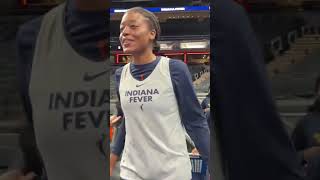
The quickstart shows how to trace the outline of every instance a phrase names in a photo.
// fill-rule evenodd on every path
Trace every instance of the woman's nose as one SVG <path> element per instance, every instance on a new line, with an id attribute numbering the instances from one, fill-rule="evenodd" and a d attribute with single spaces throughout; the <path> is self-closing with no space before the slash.
<path id="1" fill-rule="evenodd" d="M 125 27 L 122 32 L 122 35 L 125 36 L 129 34 L 129 31 L 127 27 Z"/>

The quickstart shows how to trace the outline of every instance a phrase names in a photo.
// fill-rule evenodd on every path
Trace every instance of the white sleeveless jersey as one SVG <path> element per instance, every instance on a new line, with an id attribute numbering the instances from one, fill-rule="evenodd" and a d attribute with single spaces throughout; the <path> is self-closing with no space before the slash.
<path id="1" fill-rule="evenodd" d="M 131 180 L 191 180 L 191 164 L 187 150 L 185 133 L 182 125 L 176 98 L 171 79 L 169 67 L 169 59 L 162 56 L 154 70 L 147 78 L 142 81 L 137 80 L 130 74 L 130 63 L 124 66 L 122 71 L 119 88 L 121 104 L 124 114 L 126 123 L 125 124 L 126 133 L 124 150 L 120 167 L 121 167 L 120 174 L 121 178 Z"/>
<path id="2" fill-rule="evenodd" d="M 65 10 L 65 3 L 47 13 L 43 18 L 41 28 L 37 40 L 29 87 L 36 141 L 46 168 L 48 180 L 107 180 L 107 161 L 97 143 L 102 140 L 102 135 L 106 134 L 108 119 L 109 99 L 109 91 L 106 84 L 108 82 L 106 70 L 108 61 L 95 62 L 79 55 L 70 45 L 66 39 L 63 24 L 63 14 Z"/>

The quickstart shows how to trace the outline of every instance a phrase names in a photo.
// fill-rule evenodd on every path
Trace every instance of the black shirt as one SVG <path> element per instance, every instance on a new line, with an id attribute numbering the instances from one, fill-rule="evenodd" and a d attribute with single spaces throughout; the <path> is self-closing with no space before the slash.
<path id="1" fill-rule="evenodd" d="M 211 82 L 214 112 L 214 121 L 217 127 L 217 132 L 221 146 L 222 155 L 229 180 L 302 180 L 302 171 L 301 162 L 288 135 L 283 126 L 273 100 L 269 82 L 268 81 L 261 49 L 258 45 L 256 38 L 245 11 L 237 4 L 230 0 L 215 0 L 213 3 L 211 31 L 211 47 L 213 51 L 212 70 L 211 76 L 213 81 Z"/>

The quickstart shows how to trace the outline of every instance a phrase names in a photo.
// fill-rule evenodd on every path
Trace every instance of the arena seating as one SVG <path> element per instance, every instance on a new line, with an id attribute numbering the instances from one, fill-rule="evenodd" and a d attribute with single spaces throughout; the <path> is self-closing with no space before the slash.
<path id="1" fill-rule="evenodd" d="M 252 26 L 256 33 L 258 41 L 260 42 L 260 44 L 264 51 L 265 59 L 266 63 L 271 62 L 274 57 L 274 56 L 271 51 L 270 46 L 270 41 L 274 38 L 278 36 L 281 36 L 284 41 L 285 42 L 286 38 L 286 35 L 291 31 L 303 26 L 304 25 L 304 21 L 295 13 L 290 13 L 284 12 L 286 13 L 276 12 L 271 12 L 267 13 L 254 13 L 250 14 L 250 18 Z M 288 43 L 285 43 L 283 45 L 283 51 L 286 51 L 289 47 Z M 301 35 L 301 32 L 299 32 L 299 35 Z"/>

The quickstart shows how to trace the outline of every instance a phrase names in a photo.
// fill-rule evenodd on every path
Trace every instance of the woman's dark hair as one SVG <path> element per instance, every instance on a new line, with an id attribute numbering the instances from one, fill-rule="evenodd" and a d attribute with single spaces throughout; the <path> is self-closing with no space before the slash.
<path id="1" fill-rule="evenodd" d="M 154 51 L 159 51 L 160 49 L 160 47 L 158 43 L 157 42 L 159 39 L 161 32 L 160 24 L 158 19 L 156 15 L 155 17 L 155 14 L 141 7 L 132 7 L 134 8 L 130 8 L 126 13 L 138 13 L 145 17 L 148 21 L 150 28 L 156 32 L 155 40 L 153 41 L 153 45 Z"/>

